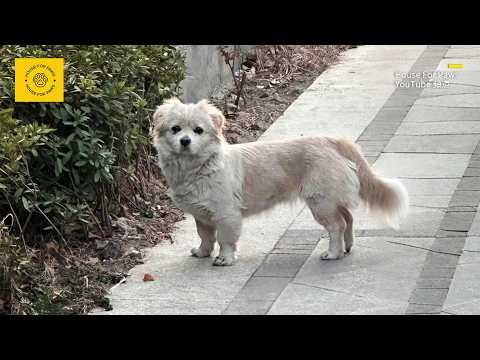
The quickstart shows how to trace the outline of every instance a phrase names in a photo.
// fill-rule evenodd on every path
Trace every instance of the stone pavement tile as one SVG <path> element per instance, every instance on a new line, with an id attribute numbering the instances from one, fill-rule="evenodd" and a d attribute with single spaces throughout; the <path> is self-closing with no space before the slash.
<path id="1" fill-rule="evenodd" d="M 477 207 L 475 206 L 451 206 L 451 205 L 448 207 L 448 211 L 451 212 L 476 212 Z"/>
<path id="2" fill-rule="evenodd" d="M 357 236 L 372 236 L 413 237 L 434 237 L 441 222 L 444 216 L 445 211 L 441 209 L 435 209 L 415 207 L 411 207 L 408 216 L 404 219 L 402 221 L 398 230 L 390 229 L 380 220 L 368 214 L 360 209 L 353 213 L 354 219 L 354 226 Z M 301 220 L 300 216 L 297 220 Z"/>
<path id="3" fill-rule="evenodd" d="M 270 315 L 284 314 L 287 315 L 298 315 L 307 314 L 311 315 L 322 314 L 349 314 L 370 312 L 371 313 L 383 313 L 388 314 L 394 313 L 401 314 L 406 306 L 402 302 L 394 301 L 384 301 L 381 299 L 356 295 L 339 291 L 335 289 L 325 289 L 298 284 L 294 283 L 290 283 L 285 289 L 277 300 L 273 304 L 268 313 Z"/>
<path id="4" fill-rule="evenodd" d="M 462 178 L 457 188 L 459 190 L 480 190 L 480 177 L 466 177 Z"/>
<path id="5" fill-rule="evenodd" d="M 420 278 L 417 280 L 416 287 L 418 289 L 448 289 L 450 285 L 451 281 L 450 279 L 446 278 Z"/>
<path id="6" fill-rule="evenodd" d="M 477 211 L 477 212 L 473 220 L 473 222 L 469 230 L 468 235 L 471 236 L 480 236 L 480 211 Z"/>
<path id="7" fill-rule="evenodd" d="M 458 108 L 436 107 L 414 104 L 411 108 L 404 120 L 403 123 L 410 123 L 414 122 L 417 123 L 440 122 L 463 121 L 470 121 L 474 122 L 480 120 L 480 108 Z"/>
<path id="8" fill-rule="evenodd" d="M 466 239 L 464 247 L 464 251 L 479 252 L 480 252 L 480 237 L 478 236 L 471 236 L 469 235 Z"/>
<path id="9" fill-rule="evenodd" d="M 268 254 L 264 261 L 259 267 L 254 274 L 254 276 L 264 276 L 287 277 L 293 277 L 298 271 L 307 259 L 309 256 L 309 254 Z"/>
<path id="10" fill-rule="evenodd" d="M 410 196 L 409 201 L 410 199 L 410 207 L 429 208 L 433 208 L 446 209 L 450 201 L 450 196 L 446 195 L 441 195 L 437 196 L 431 195 L 424 196 L 418 195 L 413 195 L 409 194 Z"/>
<path id="11" fill-rule="evenodd" d="M 463 249 L 465 241 L 465 237 L 447 237 L 439 238 L 437 237 L 430 248 L 434 251 L 455 254 L 460 255 Z"/>
<path id="12" fill-rule="evenodd" d="M 436 122 L 433 121 L 429 122 L 405 122 L 400 125 L 395 135 L 407 135 L 412 136 L 425 135 L 425 137 L 430 137 L 444 135 L 450 135 L 450 137 L 445 137 L 445 142 L 450 141 L 462 141 L 461 135 L 465 136 L 464 140 L 468 142 L 469 146 L 473 146 L 473 149 L 469 152 L 472 153 L 478 141 L 480 132 L 480 121 L 440 121 Z M 472 145 L 473 141 L 476 144 Z"/>
<path id="13" fill-rule="evenodd" d="M 470 228 L 474 218 L 475 214 L 474 212 L 449 212 L 447 211 L 440 225 L 440 230 L 453 231 L 461 231 L 468 232 Z"/>
<path id="14" fill-rule="evenodd" d="M 428 196 L 430 195 L 435 196 L 446 196 L 451 197 L 454 193 L 457 186 L 460 181 L 460 178 L 450 179 L 409 179 L 405 178 L 401 180 L 402 184 L 406 187 L 408 192 L 410 196 L 415 196 L 419 195 Z"/>
<path id="15" fill-rule="evenodd" d="M 439 267 L 456 268 L 460 255 L 443 253 L 429 252 L 425 260 L 424 267 Z"/>
<path id="16" fill-rule="evenodd" d="M 457 94 L 476 93 L 480 93 L 480 87 L 466 85 L 464 84 L 449 84 L 448 88 L 437 88 L 433 87 L 424 89 L 421 95 L 422 98 L 438 96 L 441 96 Z"/>
<path id="17" fill-rule="evenodd" d="M 453 306 L 443 307 L 443 311 L 444 311 L 451 315 L 480 315 L 480 299 L 476 300 L 470 301 L 467 302 L 458 304 Z"/>
<path id="18" fill-rule="evenodd" d="M 408 308 L 406 310 L 405 314 L 408 315 L 414 315 L 433 314 L 438 314 L 440 313 L 442 309 L 441 305 L 418 304 L 409 304 Z"/>
<path id="19" fill-rule="evenodd" d="M 474 207 L 475 209 L 478 205 L 480 201 L 480 191 L 457 190 L 454 194 L 450 201 L 450 207 L 467 206 Z"/>
<path id="20" fill-rule="evenodd" d="M 430 153 L 465 153 L 472 154 L 477 144 L 480 139 L 480 135 L 441 135 L 427 136 L 419 137 L 419 136 L 395 135 L 385 148 L 383 152 L 407 152 Z"/>
<path id="21" fill-rule="evenodd" d="M 284 233 L 275 246 L 275 248 L 280 248 L 290 246 L 304 245 L 307 246 L 316 246 L 319 239 L 323 234 L 324 236 L 325 231 L 319 227 L 313 230 L 302 229 L 298 230 L 289 229 Z M 303 214 L 304 212 L 309 210 L 304 208 L 301 213 Z"/>
<path id="22" fill-rule="evenodd" d="M 417 100 L 416 104 L 421 105 L 433 106 L 446 107 L 456 107 L 463 108 L 467 107 L 472 108 L 476 108 L 480 107 L 480 94 L 456 94 L 452 95 L 447 95 L 439 97 L 421 98 Z"/>
<path id="23" fill-rule="evenodd" d="M 234 299 L 228 306 L 222 315 L 263 315 L 267 313 L 273 302 L 272 300 L 260 299 L 262 300 L 240 300 Z"/>
<path id="24" fill-rule="evenodd" d="M 284 277 L 270 277 L 254 276 L 249 279 L 245 285 L 240 291 L 235 298 L 234 301 L 261 300 L 270 300 L 272 301 L 276 299 L 291 280 L 290 278 Z"/>
<path id="25" fill-rule="evenodd" d="M 458 70 L 455 74 L 455 78 L 451 81 L 451 83 L 456 84 L 466 84 L 474 86 L 480 86 L 480 72 L 478 71 L 470 71 L 463 69 L 462 68 L 460 73 Z"/>
<path id="26" fill-rule="evenodd" d="M 453 178 L 462 176 L 468 164 L 470 155 L 452 154 L 408 154 L 384 153 L 378 159 L 374 165 L 374 169 L 382 176 L 389 177 L 424 178 Z"/>
<path id="27" fill-rule="evenodd" d="M 479 58 L 480 60 L 480 46 L 478 47 L 461 48 L 455 47 L 452 46 L 447 52 L 445 56 L 445 59 L 451 59 L 460 58 L 464 59 L 473 58 Z"/>
<path id="28" fill-rule="evenodd" d="M 442 239 L 443 238 L 454 238 L 463 239 L 465 238 L 467 233 L 464 231 L 455 231 L 441 230 L 442 229 L 438 230 L 435 236 L 438 238 Z"/>
<path id="29" fill-rule="evenodd" d="M 480 177 L 480 168 L 478 167 L 469 166 L 466 170 L 464 174 L 464 177 Z"/>
<path id="30" fill-rule="evenodd" d="M 444 310 L 449 311 L 450 308 L 454 314 L 458 312 L 453 309 L 456 307 L 463 304 L 475 302 L 477 307 L 477 315 L 480 311 L 479 305 L 480 299 L 480 283 L 478 280 L 478 274 L 480 274 L 480 254 L 476 253 L 463 253 L 462 258 L 466 255 L 477 259 L 477 261 L 470 261 L 463 263 L 459 263 L 454 277 L 452 281 L 448 295 L 444 305 Z"/>
<path id="31" fill-rule="evenodd" d="M 421 288 L 416 288 L 413 292 L 409 300 L 410 304 L 425 305 L 432 305 L 441 306 L 444 302 L 447 296 L 448 289 L 435 289 L 431 288 L 429 289 L 425 288 L 419 289 Z"/>
<path id="32" fill-rule="evenodd" d="M 388 242 L 388 238 L 356 238 L 356 244 L 351 253 L 339 261 L 320 261 L 320 253 L 327 248 L 327 244 L 320 244 L 302 268 L 295 278 L 294 283 L 313 288 L 330 289 L 334 291 L 351 294 L 352 296 L 377 299 L 391 306 L 396 306 L 402 304 L 406 307 L 412 290 L 415 286 L 417 277 L 423 266 L 427 250 L 423 249 L 430 246 L 433 239 L 407 239 L 407 244 L 393 244 Z M 328 304 L 333 308 L 336 304 Z"/>
<path id="33" fill-rule="evenodd" d="M 421 270 L 420 277 L 423 278 L 439 278 L 452 279 L 454 275 L 455 271 L 455 268 L 451 267 L 434 267 L 430 266 Z"/>

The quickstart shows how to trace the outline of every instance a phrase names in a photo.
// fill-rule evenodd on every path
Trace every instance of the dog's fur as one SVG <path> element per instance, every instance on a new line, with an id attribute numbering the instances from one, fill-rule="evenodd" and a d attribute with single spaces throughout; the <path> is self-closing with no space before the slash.
<path id="1" fill-rule="evenodd" d="M 202 245 L 192 250 L 193 255 L 199 257 L 211 256 L 216 240 L 221 247 L 213 265 L 231 265 L 234 261 L 243 218 L 266 210 L 277 204 L 300 198 L 306 202 L 317 222 L 329 232 L 330 239 L 328 251 L 321 255 L 321 259 L 338 259 L 351 250 L 353 243 L 353 218 L 351 212 L 362 200 L 373 213 L 380 216 L 391 226 L 396 228 L 400 218 L 407 214 L 408 206 L 408 195 L 403 185 L 396 180 L 381 178 L 374 173 L 356 145 L 349 140 L 326 137 L 312 137 L 286 141 L 270 142 L 256 142 L 228 145 L 221 134 L 225 119 L 222 112 L 204 100 L 194 104 L 184 104 L 174 97 L 157 108 L 153 116 L 152 138 L 158 153 L 159 164 L 168 182 L 170 195 L 178 207 L 194 216 Z M 188 137 L 191 141 L 188 146 L 181 145 L 180 140 Z M 199 134 L 194 131 L 198 127 L 203 128 L 203 133 Z M 182 128 L 177 133 L 171 129 L 175 126 Z"/>

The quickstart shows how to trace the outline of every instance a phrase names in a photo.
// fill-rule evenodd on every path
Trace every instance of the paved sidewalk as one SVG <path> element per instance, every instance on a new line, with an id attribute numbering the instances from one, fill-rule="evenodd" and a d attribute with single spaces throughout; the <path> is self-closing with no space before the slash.
<path id="1" fill-rule="evenodd" d="M 319 254 L 327 248 L 327 236 L 304 206 L 279 207 L 266 214 L 246 221 L 241 239 L 238 261 L 233 267 L 212 267 L 211 260 L 189 257 L 189 250 L 199 242 L 192 217 L 181 223 L 174 236 L 175 244 L 162 244 L 149 251 L 144 264 L 132 269 L 127 282 L 114 288 L 111 295 L 113 311 L 98 314 L 480 314 L 480 217 L 478 210 L 480 197 L 480 46 L 362 46 L 346 52 L 342 62 L 328 69 L 306 90 L 268 130 L 258 141 L 292 138 L 317 134 L 347 137 L 359 143 L 377 172 L 385 176 L 401 178 L 410 192 L 412 212 L 397 232 L 385 228 L 360 209 L 355 212 L 356 243 L 350 255 L 339 261 L 320 261 Z M 450 72 L 455 75 L 447 88 L 395 87 L 394 73 L 435 72 Z M 143 273 L 151 273 L 157 280 L 143 283 Z M 447 69 L 450 63 L 465 65 L 463 69 Z M 405 78 L 403 85 L 411 81 Z"/>

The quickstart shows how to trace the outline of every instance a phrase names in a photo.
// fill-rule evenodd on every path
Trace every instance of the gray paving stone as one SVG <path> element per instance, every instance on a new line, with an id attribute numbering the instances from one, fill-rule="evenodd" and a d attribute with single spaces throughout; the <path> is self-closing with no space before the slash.
<path id="1" fill-rule="evenodd" d="M 480 94 L 461 94 L 457 95 L 451 95 L 439 97 L 427 98 L 420 98 L 416 103 L 420 105 L 436 106 L 443 107 L 457 107 L 464 108 L 468 107 L 473 108 L 478 108 L 480 103 Z M 454 81 L 455 83 L 458 81 Z"/>
<path id="2" fill-rule="evenodd" d="M 407 315 L 414 315 L 439 314 L 443 308 L 439 305 L 415 304 L 409 304 L 409 305 L 405 313 Z"/>
<path id="3" fill-rule="evenodd" d="M 313 249 L 293 249 L 285 248 L 277 249 L 279 248 L 275 248 L 269 253 L 274 254 L 288 254 L 307 255 L 307 256 L 311 254 L 312 250 Z"/>
<path id="4" fill-rule="evenodd" d="M 464 249 L 464 251 L 471 251 L 480 252 L 480 237 L 478 236 L 468 236 L 465 242 Z"/>
<path id="5" fill-rule="evenodd" d="M 397 238 L 402 237 L 434 237 L 443 218 L 444 214 L 444 210 L 424 208 L 410 208 L 410 214 L 403 221 L 398 231 L 381 226 L 377 220 L 365 214 L 361 217 L 357 219 L 356 232 L 357 236 L 370 237 L 388 236 Z"/>
<path id="6" fill-rule="evenodd" d="M 458 186 L 458 190 L 480 190 L 480 177 L 463 177 Z"/>
<path id="7" fill-rule="evenodd" d="M 440 229 L 450 231 L 463 231 L 468 232 L 474 219 L 475 213 L 471 212 L 447 212 L 444 217 L 440 225 Z"/>
<path id="8" fill-rule="evenodd" d="M 269 254 L 265 259 L 261 266 L 257 270 L 253 276 L 264 276 L 287 277 L 294 277 L 301 267 L 305 262 L 309 256 L 304 254 Z"/>
<path id="9" fill-rule="evenodd" d="M 443 121 L 447 122 L 456 121 L 480 121 L 480 108 L 456 108 L 434 107 L 414 104 L 404 120 L 404 123 L 417 122 L 436 122 Z"/>
<path id="10" fill-rule="evenodd" d="M 457 265 L 460 256 L 458 255 L 454 255 L 438 253 L 430 252 L 426 257 L 424 266 L 427 267 L 429 266 L 434 267 L 451 267 L 455 268 Z"/>
<path id="11" fill-rule="evenodd" d="M 425 268 L 421 271 L 420 276 L 422 278 L 443 278 L 452 279 L 454 275 L 455 271 L 455 268 L 441 267 L 434 267 L 430 266 L 426 268 Z"/>
<path id="12" fill-rule="evenodd" d="M 445 278 L 419 278 L 416 284 L 416 288 L 423 289 L 421 288 L 432 289 L 448 289 L 450 285 L 451 281 L 451 279 Z"/>
<path id="13" fill-rule="evenodd" d="M 468 141 L 470 146 L 473 146 L 472 152 L 478 142 L 480 131 L 480 122 L 474 121 L 440 121 L 436 122 L 430 121 L 432 122 L 403 122 L 398 128 L 396 135 L 406 135 L 415 136 L 422 135 L 430 137 L 430 136 L 445 135 L 469 135 Z M 456 138 L 445 138 L 445 141 L 463 141 L 459 138 L 455 139 Z M 470 144 L 475 141 L 474 145 Z"/>
<path id="14" fill-rule="evenodd" d="M 447 209 L 448 205 L 450 201 L 450 196 L 446 195 L 429 195 L 425 196 L 417 195 L 410 195 L 410 206 L 413 207 L 428 208 L 432 208 Z"/>
<path id="15" fill-rule="evenodd" d="M 333 314 L 380 313 L 389 314 L 395 313 L 402 314 L 406 307 L 404 303 L 396 301 L 387 301 L 370 296 L 361 296 L 332 289 L 325 289 L 298 284 L 294 283 L 290 283 L 274 303 L 268 313 L 270 315 L 284 314 L 285 315 L 302 315 L 306 314 L 310 315 Z"/>
<path id="16" fill-rule="evenodd" d="M 451 284 L 447 298 L 444 305 L 444 310 L 455 313 L 480 314 L 480 283 L 478 280 L 478 275 L 480 272 L 480 261 L 469 261 L 458 265 L 456 272 Z M 478 259 L 480 258 L 480 254 L 464 253 L 461 257 L 469 256 L 473 256 Z"/>
<path id="17" fill-rule="evenodd" d="M 467 234 L 467 232 L 463 231 L 455 231 L 441 230 L 442 229 L 438 230 L 435 236 L 438 238 L 465 238 Z"/>
<path id="18" fill-rule="evenodd" d="M 453 58 L 480 58 L 480 46 L 478 47 L 467 47 L 469 48 L 461 47 L 453 47 L 452 45 L 452 48 L 448 50 L 445 56 L 446 59 Z"/>
<path id="19" fill-rule="evenodd" d="M 470 135 L 440 135 L 419 137 L 419 136 L 398 135 L 393 137 L 385 148 L 384 152 L 400 152 L 451 153 L 473 153 L 480 138 L 480 136 Z"/>
<path id="20" fill-rule="evenodd" d="M 451 253 L 461 255 L 465 242 L 465 236 L 461 237 L 452 237 L 436 238 L 432 245 L 431 249 L 435 251 L 442 252 Z"/>
<path id="21" fill-rule="evenodd" d="M 424 305 L 434 305 L 439 306 L 443 305 L 448 293 L 448 289 L 437 289 L 429 288 L 431 289 L 423 288 L 421 289 L 417 288 L 413 292 L 411 297 L 409 301 L 411 304 Z"/>
<path id="22" fill-rule="evenodd" d="M 389 153 L 383 153 L 374 164 L 374 168 L 383 176 L 390 177 L 423 178 L 453 178 L 462 176 L 468 164 L 469 159 L 469 155 L 453 154 L 411 154 Z"/>
<path id="23" fill-rule="evenodd" d="M 287 246 L 304 245 L 316 246 L 320 238 L 328 236 L 327 232 L 321 229 L 307 230 L 302 230 L 288 229 L 283 235 L 277 243 L 275 247 L 279 248 Z M 308 211 L 308 209 L 304 209 L 303 211 Z"/>
<path id="24" fill-rule="evenodd" d="M 236 296 L 233 301 L 256 300 L 275 300 L 291 280 L 291 279 L 283 277 L 266 277 L 252 276 L 245 285 Z"/>
<path id="25" fill-rule="evenodd" d="M 476 206 L 449 206 L 448 209 L 449 212 L 476 212 Z"/>
<path id="26" fill-rule="evenodd" d="M 449 205 L 452 207 L 465 206 L 477 207 L 480 201 L 480 191 L 471 191 L 457 190 L 454 194 L 451 200 Z"/>
<path id="27" fill-rule="evenodd" d="M 464 175 L 466 177 L 480 177 L 480 168 L 476 167 L 468 167 L 465 172 Z"/>
<path id="28" fill-rule="evenodd" d="M 405 178 L 401 180 L 402 184 L 406 187 L 410 196 L 415 196 L 419 195 L 428 196 L 446 196 L 451 197 L 454 193 L 457 186 L 460 181 L 460 178 L 452 179 L 411 179 Z"/>
<path id="29" fill-rule="evenodd" d="M 273 303 L 273 300 L 233 300 L 222 314 L 225 315 L 265 315 Z"/>
<path id="30" fill-rule="evenodd" d="M 460 94 L 471 93 L 480 93 L 480 88 L 466 85 L 462 84 L 449 84 L 448 88 L 427 88 L 422 92 L 421 97 L 423 98 L 427 97 L 440 96 Z"/>
<path id="31" fill-rule="evenodd" d="M 480 212 L 477 212 L 475 216 L 472 224 L 469 230 L 468 234 L 469 236 L 473 236 L 477 235 L 480 236 Z"/>

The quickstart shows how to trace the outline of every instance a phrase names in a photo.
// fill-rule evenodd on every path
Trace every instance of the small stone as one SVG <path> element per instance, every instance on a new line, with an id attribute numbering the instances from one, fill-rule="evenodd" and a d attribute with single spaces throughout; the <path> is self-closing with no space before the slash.
<path id="1" fill-rule="evenodd" d="M 145 282 L 150 281 L 154 281 L 154 280 L 153 276 L 147 273 L 147 274 L 144 275 L 143 281 Z"/>

